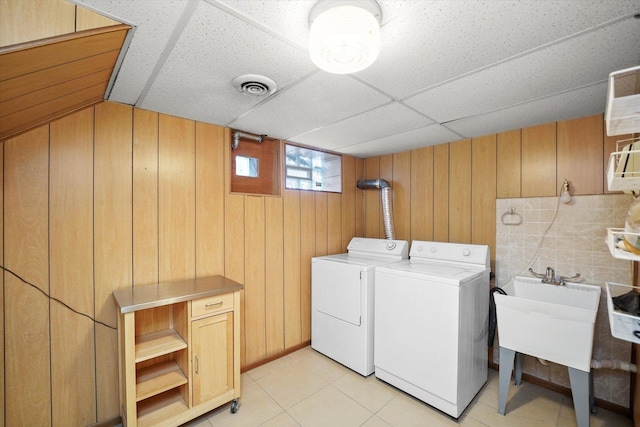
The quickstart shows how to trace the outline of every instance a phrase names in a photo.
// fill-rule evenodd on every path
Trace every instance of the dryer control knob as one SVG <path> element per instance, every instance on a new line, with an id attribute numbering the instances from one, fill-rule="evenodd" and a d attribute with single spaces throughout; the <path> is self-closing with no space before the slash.
<path id="1" fill-rule="evenodd" d="M 463 253 L 463 257 L 464 255 L 465 257 L 470 255 L 471 253 L 472 252 L 468 249 L 464 249 Z"/>
<path id="2" fill-rule="evenodd" d="M 395 242 L 390 242 L 386 245 L 386 249 L 388 250 L 392 250 L 395 249 L 397 245 L 396 244 Z"/>
<path id="3" fill-rule="evenodd" d="M 431 253 L 436 253 L 437 249 L 436 247 L 431 247 Z"/>

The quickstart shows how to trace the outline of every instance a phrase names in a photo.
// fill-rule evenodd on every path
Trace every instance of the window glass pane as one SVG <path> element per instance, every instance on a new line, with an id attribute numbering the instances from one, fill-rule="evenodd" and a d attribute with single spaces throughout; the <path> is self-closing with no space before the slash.
<path id="1" fill-rule="evenodd" d="M 309 180 L 299 180 L 299 188 L 302 189 L 307 190 L 311 190 L 315 188 L 312 188 L 311 181 Z"/>
<path id="2" fill-rule="evenodd" d="M 235 167 L 237 176 L 254 177 L 259 177 L 258 164 L 258 159 L 250 157 L 236 156 L 236 162 Z"/>
<path id="3" fill-rule="evenodd" d="M 285 152 L 286 173 L 285 186 L 289 189 L 302 189 L 318 191 L 341 192 L 342 185 L 341 180 L 341 156 L 287 144 Z"/>
<path id="4" fill-rule="evenodd" d="M 297 179 L 291 178 L 287 178 L 286 181 L 286 188 L 291 189 L 299 189 L 299 182 Z"/>
<path id="5" fill-rule="evenodd" d="M 310 179 L 311 177 L 311 171 L 308 169 L 304 169 L 292 167 L 288 167 L 287 170 L 287 177 L 293 177 Z"/>

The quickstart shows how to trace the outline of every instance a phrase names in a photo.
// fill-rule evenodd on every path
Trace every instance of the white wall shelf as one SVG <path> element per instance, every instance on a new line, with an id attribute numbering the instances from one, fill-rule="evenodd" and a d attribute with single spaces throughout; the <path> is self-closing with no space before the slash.
<path id="1" fill-rule="evenodd" d="M 624 237 L 624 235 L 632 235 L 636 237 L 640 236 L 640 233 L 627 232 L 622 228 L 607 228 L 607 237 L 606 242 L 612 256 L 615 258 L 634 261 L 640 261 L 640 255 L 637 255 L 625 249 L 621 249 L 619 243 Z"/>
<path id="2" fill-rule="evenodd" d="M 605 114 L 606 129 L 608 136 L 630 134 L 636 132 L 640 129 L 640 96 L 637 92 L 640 85 L 640 66 L 634 67 L 614 72 L 610 74 L 606 109 Z"/>
<path id="3" fill-rule="evenodd" d="M 617 141 L 617 146 L 616 151 L 610 154 L 607 170 L 607 183 L 609 191 L 619 191 L 640 193 L 640 137 L 635 137 Z"/>
<path id="4" fill-rule="evenodd" d="M 606 282 L 608 315 L 611 333 L 614 337 L 637 344 L 640 343 L 640 317 L 631 314 L 617 309 L 614 305 L 613 298 L 627 293 L 631 291 L 639 292 L 640 288 L 628 285 L 610 282 Z"/>

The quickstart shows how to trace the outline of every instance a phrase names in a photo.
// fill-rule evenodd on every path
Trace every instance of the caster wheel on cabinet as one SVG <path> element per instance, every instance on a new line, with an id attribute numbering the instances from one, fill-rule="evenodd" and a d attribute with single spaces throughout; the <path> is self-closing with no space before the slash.
<path id="1" fill-rule="evenodd" d="M 236 399 L 234 399 L 231 403 L 231 413 L 234 414 L 238 411 L 240 404 L 239 406 L 239 401 Z"/>

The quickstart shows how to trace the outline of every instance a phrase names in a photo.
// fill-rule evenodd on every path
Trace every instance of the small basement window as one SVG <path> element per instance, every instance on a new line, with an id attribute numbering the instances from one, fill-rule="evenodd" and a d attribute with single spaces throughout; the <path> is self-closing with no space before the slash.
<path id="1" fill-rule="evenodd" d="M 269 138 L 263 138 L 262 142 L 257 142 L 253 140 L 241 137 L 236 148 L 231 150 L 231 192 L 238 193 L 260 194 L 267 195 L 280 195 L 280 169 L 279 165 L 280 155 L 280 141 Z"/>
<path id="2" fill-rule="evenodd" d="M 253 177 L 255 178 L 259 177 L 259 159 L 251 157 L 236 156 L 236 163 L 235 167 L 236 171 L 236 175 L 240 176 L 249 177 Z"/>
<path id="3" fill-rule="evenodd" d="M 340 155 L 328 153 L 307 148 L 286 144 L 285 151 L 285 188 L 294 189 L 333 192 L 342 192 L 342 187 L 341 173 L 342 169 Z"/>

